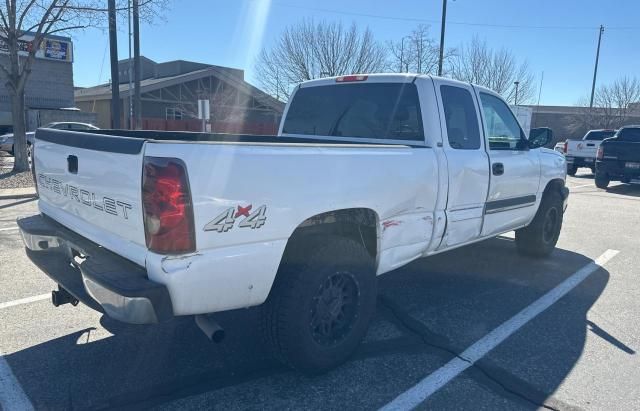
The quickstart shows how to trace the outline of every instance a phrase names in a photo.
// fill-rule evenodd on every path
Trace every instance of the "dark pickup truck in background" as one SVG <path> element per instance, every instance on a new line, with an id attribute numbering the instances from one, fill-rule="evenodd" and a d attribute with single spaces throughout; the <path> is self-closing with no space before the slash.
<path id="1" fill-rule="evenodd" d="M 598 188 L 606 188 L 611 181 L 621 181 L 625 183 L 629 183 L 635 179 L 640 179 L 640 125 L 621 127 L 613 137 L 603 140 L 597 152 L 595 180 L 595 183 Z"/>

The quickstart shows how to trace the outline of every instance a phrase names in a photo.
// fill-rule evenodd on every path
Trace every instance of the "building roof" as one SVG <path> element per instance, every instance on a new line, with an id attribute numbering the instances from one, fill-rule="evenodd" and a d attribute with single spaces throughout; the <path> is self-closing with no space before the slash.
<path id="1" fill-rule="evenodd" d="M 529 107 L 533 109 L 533 113 L 544 114 L 562 114 L 569 115 L 582 114 L 588 111 L 590 107 L 576 106 L 562 106 L 530 105 L 525 105 L 525 107 Z M 634 113 L 640 111 L 636 107 L 636 103 L 631 103 L 629 106 L 630 113 Z M 594 107 L 593 110 L 597 113 L 606 109 L 599 107 Z"/>
<path id="2" fill-rule="evenodd" d="M 283 103 L 272 97 L 261 90 L 238 77 L 225 71 L 225 67 L 211 66 L 206 68 L 168 77 L 143 79 L 140 83 L 140 89 L 141 93 L 151 92 L 163 88 L 190 81 L 212 76 L 220 79 L 246 93 L 262 103 L 280 111 L 283 109 Z M 75 89 L 75 97 L 76 101 L 84 101 L 107 100 L 111 100 L 111 84 L 108 83 L 92 87 Z M 123 83 L 119 85 L 120 97 L 127 98 L 130 96 L 129 83 Z"/>

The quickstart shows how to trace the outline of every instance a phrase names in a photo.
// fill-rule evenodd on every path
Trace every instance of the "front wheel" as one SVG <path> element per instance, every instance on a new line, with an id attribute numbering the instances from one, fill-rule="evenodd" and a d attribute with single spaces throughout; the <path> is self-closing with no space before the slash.
<path id="1" fill-rule="evenodd" d="M 262 326 L 265 339 L 274 356 L 286 365 L 303 372 L 313 374 L 326 371 L 343 363 L 355 350 L 363 338 L 374 315 L 377 295 L 375 270 L 373 259 L 362 244 L 347 238 L 332 236 L 326 236 L 307 241 L 293 250 L 288 250 L 282 263 L 270 294 L 262 310 Z"/>
<path id="2" fill-rule="evenodd" d="M 515 231 L 515 239 L 518 252 L 524 255 L 534 257 L 544 257 L 550 254 L 554 249 L 559 237 L 563 219 L 563 200 L 561 195 L 556 191 L 548 191 L 543 197 L 539 208 L 533 220 L 529 226 Z"/>
<path id="3" fill-rule="evenodd" d="M 596 173 L 595 178 L 595 183 L 596 187 L 602 189 L 606 189 L 610 183 L 610 179 L 608 175 L 603 173 Z"/>

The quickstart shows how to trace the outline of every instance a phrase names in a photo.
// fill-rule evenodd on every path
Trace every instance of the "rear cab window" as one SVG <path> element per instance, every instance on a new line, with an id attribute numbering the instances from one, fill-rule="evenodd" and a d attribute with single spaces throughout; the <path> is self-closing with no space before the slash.
<path id="1" fill-rule="evenodd" d="M 610 130 L 612 131 L 591 131 L 586 134 L 584 138 L 585 141 L 601 141 L 606 138 L 608 138 L 614 136 L 615 132 L 616 131 Z"/>
<path id="2" fill-rule="evenodd" d="M 627 142 L 631 142 L 640 143 L 640 128 L 634 128 L 625 128 L 621 129 L 618 136 L 619 140 Z"/>
<path id="3" fill-rule="evenodd" d="M 286 116 L 282 133 L 287 134 L 353 138 L 359 138 L 371 140 L 386 140 L 402 142 L 424 142 L 424 134 L 418 92 L 414 83 L 355 83 L 306 87 L 300 88 L 294 95 Z"/>

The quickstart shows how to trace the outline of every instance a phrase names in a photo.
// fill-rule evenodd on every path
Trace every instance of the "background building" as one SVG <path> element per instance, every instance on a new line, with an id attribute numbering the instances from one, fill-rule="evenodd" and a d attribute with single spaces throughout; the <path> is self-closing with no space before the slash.
<path id="1" fill-rule="evenodd" d="M 95 115 L 81 112 L 74 108 L 73 63 L 73 46 L 70 38 L 66 37 L 50 35 L 43 42 L 42 49 L 37 52 L 30 77 L 27 82 L 25 92 L 25 104 L 27 112 L 27 130 L 33 130 L 39 126 L 54 121 L 79 121 L 92 123 L 95 119 Z M 12 120 L 10 95 L 6 86 L 6 77 L 0 72 L 0 124 L 0 134 L 12 131 Z M 5 68 L 9 66 L 8 48 L 0 38 L 0 62 Z M 21 41 L 26 45 L 32 37 L 27 34 Z"/>
<path id="2" fill-rule="evenodd" d="M 628 124 L 640 124 L 640 106 L 636 103 L 632 103 L 627 110 L 622 110 L 615 108 L 594 108 L 574 106 L 528 106 L 532 111 L 531 128 L 548 127 L 552 129 L 554 133 L 554 143 L 560 141 L 564 141 L 568 139 L 580 139 L 585 135 L 588 130 L 593 129 L 605 128 L 616 129 Z"/>
<path id="3" fill-rule="evenodd" d="M 207 129 L 213 132 L 260 134 L 272 134 L 276 132 L 284 108 L 284 104 L 246 82 L 242 70 L 180 60 L 161 63 L 157 63 L 145 57 L 141 57 L 141 116 L 143 129 L 202 131 L 202 122 L 198 118 L 197 99 L 208 99 L 210 103 L 210 119 Z M 111 84 L 102 85 L 75 90 L 76 105 L 84 111 L 96 113 L 98 127 L 109 128 L 111 123 Z M 121 109 L 121 125 L 132 128 L 129 123 L 130 89 L 130 75 L 133 62 L 129 60 L 119 61 Z"/>

